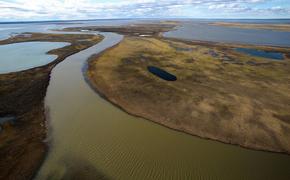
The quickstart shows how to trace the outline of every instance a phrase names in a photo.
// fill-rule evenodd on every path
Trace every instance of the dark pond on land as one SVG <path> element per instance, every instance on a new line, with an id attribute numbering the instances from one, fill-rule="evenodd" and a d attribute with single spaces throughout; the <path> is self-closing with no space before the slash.
<path id="1" fill-rule="evenodd" d="M 238 52 L 247 54 L 253 56 L 261 57 L 263 58 L 267 58 L 275 60 L 283 60 L 284 58 L 283 54 L 278 52 L 270 52 L 261 50 L 245 48 L 236 48 L 235 50 Z"/>
<path id="2" fill-rule="evenodd" d="M 164 70 L 161 69 L 157 67 L 151 66 L 149 66 L 147 67 L 148 71 L 162 79 L 169 81 L 175 81 L 177 80 L 176 76 L 173 75 L 169 73 Z"/>

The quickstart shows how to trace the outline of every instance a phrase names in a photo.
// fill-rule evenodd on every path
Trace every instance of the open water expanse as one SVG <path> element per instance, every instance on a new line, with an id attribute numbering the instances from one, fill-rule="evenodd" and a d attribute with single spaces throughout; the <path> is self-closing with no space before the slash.
<path id="1" fill-rule="evenodd" d="M 48 117 L 49 134 L 48 139 L 50 146 L 49 152 L 41 168 L 36 177 L 37 180 L 50 179 L 122 179 L 126 180 L 131 179 L 218 179 L 262 179 L 270 179 L 288 180 L 290 176 L 290 156 L 281 154 L 264 152 L 245 149 L 240 147 L 203 139 L 172 130 L 143 119 L 129 115 L 111 104 L 102 98 L 92 89 L 85 79 L 84 74 L 88 57 L 101 52 L 121 41 L 123 36 L 112 33 L 101 33 L 106 37 L 102 42 L 90 48 L 73 55 L 67 58 L 53 69 L 45 101 Z M 128 20 L 119 21 L 111 20 L 112 21 L 81 22 L 74 24 L 59 25 L 53 24 L 18 24 L 12 26 L 28 26 L 22 31 L 27 33 L 27 28 L 32 31 L 34 29 L 41 32 L 46 32 L 49 28 L 97 24 L 97 25 L 120 25 L 132 22 Z M 14 31 L 21 32 L 20 28 L 7 30 L 7 36 Z M 194 39 L 198 36 L 187 36 L 188 39 Z M 216 41 L 222 38 L 215 37 Z M 234 41 L 240 42 L 238 38 Z M 281 42 L 281 46 L 286 43 Z M 270 41 L 265 43 L 270 44 Z"/>

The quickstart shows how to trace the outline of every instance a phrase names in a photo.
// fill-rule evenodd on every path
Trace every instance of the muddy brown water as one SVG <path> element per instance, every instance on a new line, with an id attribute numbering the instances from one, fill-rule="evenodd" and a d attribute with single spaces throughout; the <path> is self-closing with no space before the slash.
<path id="1" fill-rule="evenodd" d="M 243 179 L 269 179 L 290 180 L 290 156 L 286 155 L 250 150 L 209 140 L 202 139 L 172 130 L 143 119 L 131 116 L 109 103 L 92 90 L 85 80 L 82 70 L 89 56 L 102 51 L 112 46 L 121 40 L 122 36 L 110 33 L 104 33 L 105 39 L 100 43 L 88 49 L 69 57 L 54 68 L 46 98 L 47 113 L 49 117 L 50 150 L 36 178 L 37 180 L 50 179 L 122 179 L 126 180 L 157 179 L 224 179 L 234 180 Z"/>

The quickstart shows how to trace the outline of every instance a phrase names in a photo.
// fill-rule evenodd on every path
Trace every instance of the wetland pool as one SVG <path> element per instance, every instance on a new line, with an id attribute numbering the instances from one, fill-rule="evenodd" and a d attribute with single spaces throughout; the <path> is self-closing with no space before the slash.
<path id="1" fill-rule="evenodd" d="M 176 76 L 175 76 L 164 70 L 154 66 L 148 66 L 147 68 L 149 72 L 150 72 L 156 76 L 164 80 L 169 81 L 175 81 L 177 80 Z"/>

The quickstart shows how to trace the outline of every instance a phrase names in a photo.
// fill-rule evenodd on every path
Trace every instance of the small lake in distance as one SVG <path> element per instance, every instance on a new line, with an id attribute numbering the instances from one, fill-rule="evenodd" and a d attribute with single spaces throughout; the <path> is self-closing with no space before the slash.
<path id="1" fill-rule="evenodd" d="M 23 43 L 17 43 L 5 45 L 0 45 L 0 52 L 1 56 L 0 61 L 1 64 L 0 69 L 0 74 L 19 71 L 28 69 L 47 64 L 51 62 L 57 58 L 57 55 L 51 55 L 45 54 L 49 51 L 55 49 L 61 48 L 65 46 L 70 45 L 70 43 L 60 42 L 25 42 Z"/>
<path id="2" fill-rule="evenodd" d="M 284 60 L 284 56 L 283 53 L 275 52 L 269 52 L 261 50 L 246 48 L 236 48 L 235 50 L 238 52 L 253 56 L 259 57 L 266 58 L 274 60 Z"/>
<path id="3" fill-rule="evenodd" d="M 244 44 L 263 45 L 290 47 L 290 32 L 274 31 L 270 30 L 254 29 L 246 29 L 227 27 L 210 25 L 207 23 L 215 21 L 186 21 L 181 23 L 181 25 L 174 30 L 162 34 L 166 37 L 183 39 L 188 40 L 196 40 L 217 42 L 234 43 Z"/>

